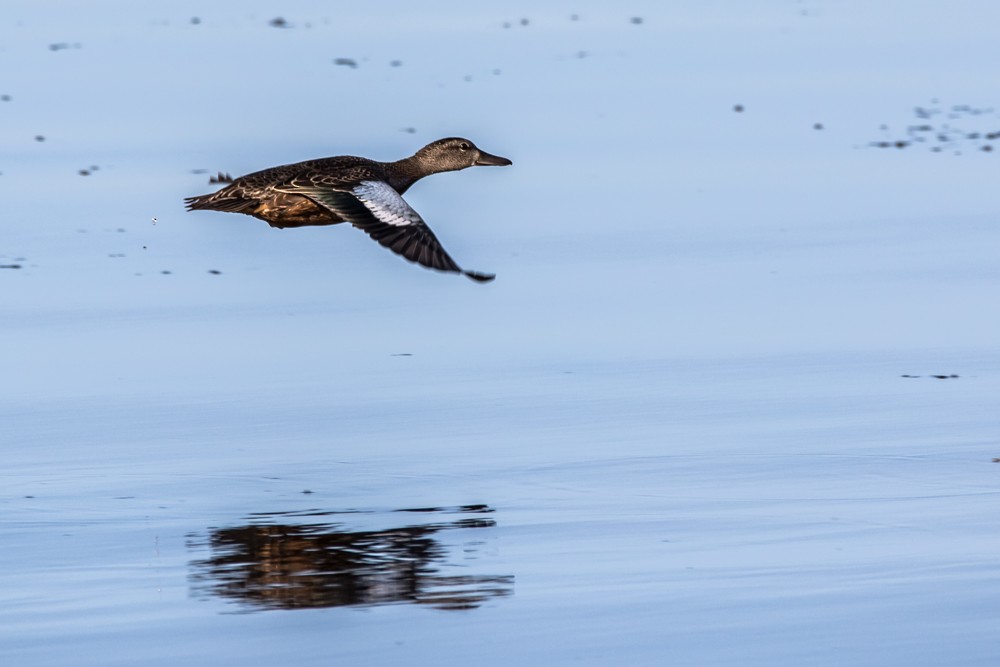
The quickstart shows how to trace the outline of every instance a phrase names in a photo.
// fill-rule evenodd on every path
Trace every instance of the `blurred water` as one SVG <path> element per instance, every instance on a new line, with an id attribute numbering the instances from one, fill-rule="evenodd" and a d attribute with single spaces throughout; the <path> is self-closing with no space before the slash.
<path id="1" fill-rule="evenodd" d="M 989 85 L 998 53 L 988 2 L 931 5 L 775 0 L 761 3 L 520 3 L 482 9 L 455 2 L 334 6 L 324 3 L 6 3 L 0 32 L 0 186 L 4 207 L 0 268 L 0 387 L 2 660 L 21 665 L 226 664 L 251 660 L 307 664 L 995 664 L 997 390 L 995 152 L 982 150 L 1000 124 Z M 498 273 L 487 286 L 413 267 L 348 228 L 277 230 L 245 216 L 183 211 L 182 197 L 212 191 L 207 177 L 338 153 L 396 160 L 435 138 L 463 134 L 515 165 L 437 175 L 406 194 L 462 266 Z M 887 150 L 872 143 L 913 136 L 912 123 L 933 123 L 927 142 Z M 943 110 L 920 120 L 915 107 Z"/>

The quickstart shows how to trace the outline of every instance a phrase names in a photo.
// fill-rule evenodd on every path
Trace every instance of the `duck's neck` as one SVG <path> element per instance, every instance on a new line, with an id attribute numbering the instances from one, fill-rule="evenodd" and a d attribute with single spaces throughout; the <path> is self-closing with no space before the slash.
<path id="1" fill-rule="evenodd" d="M 434 173 L 418 155 L 386 164 L 385 172 L 387 177 L 387 182 L 398 192 L 402 194 L 419 179 Z"/>

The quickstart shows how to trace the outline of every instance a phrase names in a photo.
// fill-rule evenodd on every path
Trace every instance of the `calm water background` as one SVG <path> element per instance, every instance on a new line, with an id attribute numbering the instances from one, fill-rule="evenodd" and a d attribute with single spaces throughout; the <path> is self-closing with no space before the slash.
<path id="1" fill-rule="evenodd" d="M 998 169 L 1000 128 L 995 2 L 691 2 L 507 4 L 485 8 L 457 2 L 5 3 L 0 28 L 0 260 L 0 280 L 0 660 L 15 665 L 426 664 L 997 665 L 999 412 Z M 277 231 L 246 216 L 183 212 L 182 197 L 211 191 L 207 176 L 342 153 L 397 160 L 439 136 L 465 135 L 515 165 L 433 176 L 406 195 L 462 266 L 499 274 L 490 286 L 414 268 L 347 227 Z"/>

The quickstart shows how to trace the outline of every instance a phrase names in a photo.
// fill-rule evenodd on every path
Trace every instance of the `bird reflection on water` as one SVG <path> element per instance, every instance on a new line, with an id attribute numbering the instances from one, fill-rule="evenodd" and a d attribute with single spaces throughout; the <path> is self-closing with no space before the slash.
<path id="1" fill-rule="evenodd" d="M 463 542 L 463 563 L 449 562 L 453 550 L 440 541 L 440 532 L 495 527 L 491 508 L 482 504 L 447 508 L 422 508 L 381 512 L 352 510 L 339 512 L 316 510 L 303 512 L 254 514 L 245 525 L 210 529 L 208 536 L 191 536 L 191 548 L 209 547 L 209 557 L 191 562 L 192 593 L 197 597 L 220 597 L 240 604 L 248 611 L 416 603 L 448 610 L 474 609 L 490 599 L 507 596 L 513 592 L 512 575 L 452 574 L 446 572 L 469 567 L 466 561 L 475 559 L 482 542 Z M 450 520 L 398 526 L 401 511 L 409 516 L 474 515 Z M 352 530 L 345 522 L 357 517 L 369 525 L 390 522 L 392 527 Z"/>

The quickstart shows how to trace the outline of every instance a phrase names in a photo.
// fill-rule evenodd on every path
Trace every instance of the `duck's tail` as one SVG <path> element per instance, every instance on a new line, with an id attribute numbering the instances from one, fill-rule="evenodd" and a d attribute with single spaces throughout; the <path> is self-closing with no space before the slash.
<path id="1" fill-rule="evenodd" d="M 239 196 L 224 189 L 218 192 L 209 194 L 185 198 L 186 209 L 190 211 L 197 210 L 213 210 L 229 212 L 247 213 L 255 208 L 256 202 Z"/>

